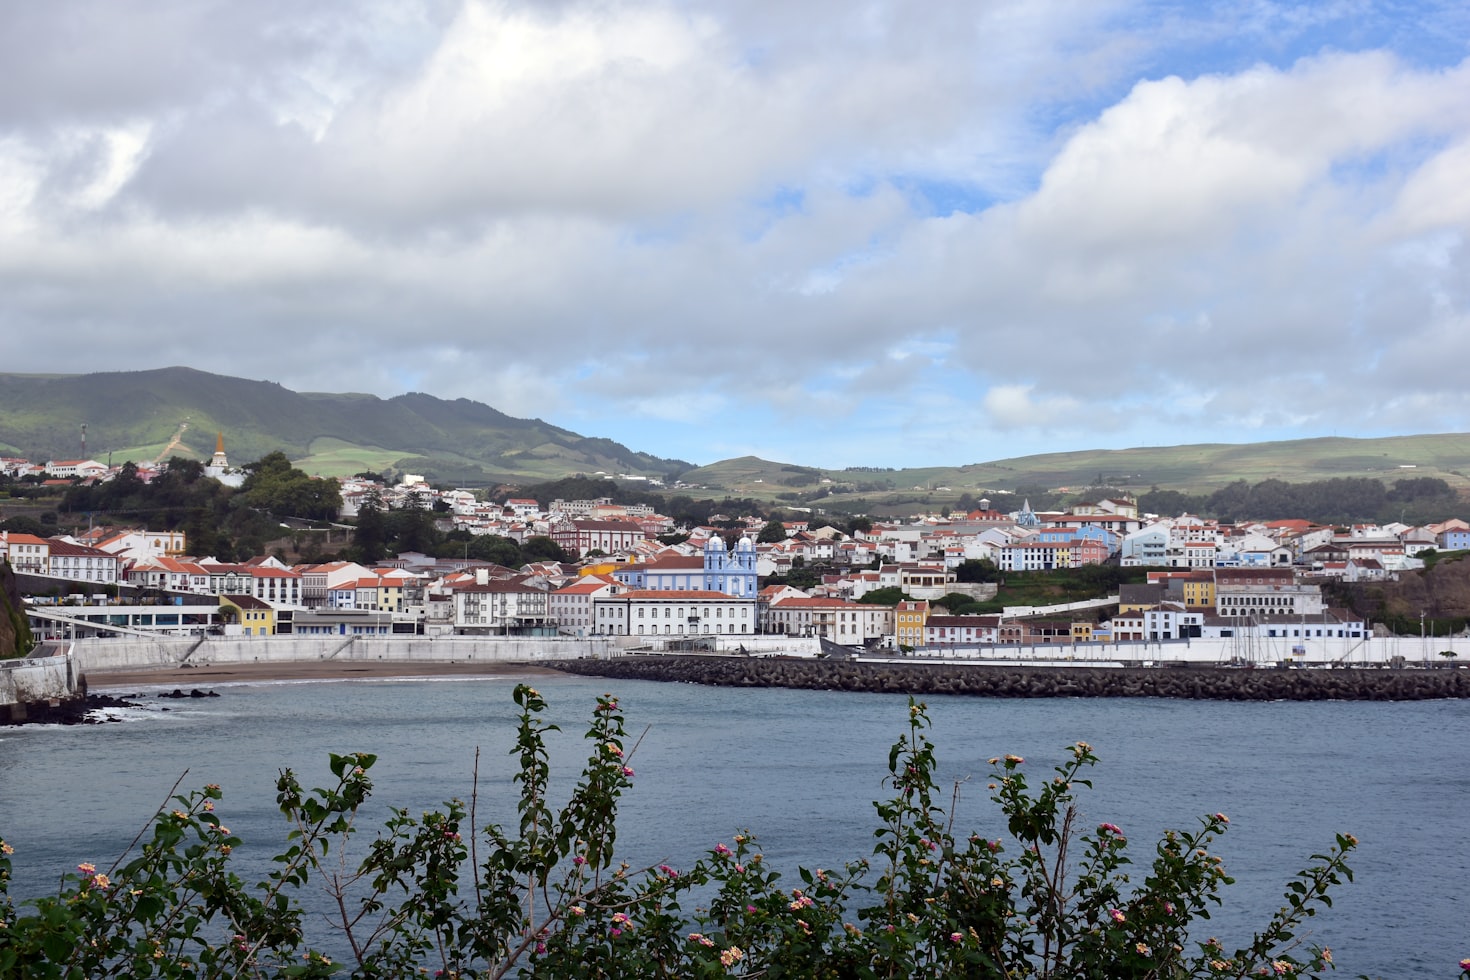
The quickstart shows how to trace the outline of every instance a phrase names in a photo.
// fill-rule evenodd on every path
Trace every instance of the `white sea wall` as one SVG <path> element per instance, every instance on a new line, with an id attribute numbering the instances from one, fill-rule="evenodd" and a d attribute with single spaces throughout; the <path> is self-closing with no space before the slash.
<path id="1" fill-rule="evenodd" d="M 524 662 L 619 657 L 635 648 L 648 649 L 648 637 L 536 638 L 379 636 L 345 637 L 276 637 L 146 638 L 125 637 L 75 641 L 72 647 L 76 672 L 213 664 L 392 661 L 409 663 Z M 1370 639 L 1339 638 L 1201 639 L 1151 642 L 1031 644 L 983 646 L 939 645 L 922 648 L 907 656 L 882 655 L 884 659 L 1075 664 L 1265 663 L 1292 662 L 1307 665 L 1369 665 L 1398 663 L 1439 666 L 1470 664 L 1470 638 L 1379 637 Z M 760 637 L 719 637 L 714 646 L 720 654 L 772 655 L 813 656 L 818 652 L 816 638 Z M 1441 651 L 1454 651 L 1455 658 L 1441 657 Z"/>
<path id="2" fill-rule="evenodd" d="M 116 638 L 74 641 L 74 654 L 79 671 L 176 667 L 180 665 L 319 662 L 357 662 L 381 660 L 412 663 L 497 662 L 525 662 L 607 656 L 613 647 L 607 639 L 375 636 L 347 637 L 336 636 L 308 637 L 278 636 L 272 637 L 152 638 Z"/>
<path id="3" fill-rule="evenodd" d="M 29 703 L 64 701 L 76 696 L 75 674 L 70 658 L 63 655 L 42 658 L 0 661 L 0 709 L 10 714 L 12 707 Z"/>

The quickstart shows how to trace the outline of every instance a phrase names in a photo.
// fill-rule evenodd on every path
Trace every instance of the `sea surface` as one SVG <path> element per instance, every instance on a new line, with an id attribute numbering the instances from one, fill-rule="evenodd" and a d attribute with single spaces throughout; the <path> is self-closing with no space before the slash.
<path id="1" fill-rule="evenodd" d="M 1470 950 L 1470 702 L 1238 703 L 1127 699 L 1000 700 L 932 696 L 927 699 L 943 781 L 963 781 L 957 832 L 1002 836 L 1003 829 L 985 787 L 992 755 L 1018 753 L 1037 783 L 1078 739 L 1089 741 L 1101 760 L 1081 801 L 1085 826 L 1107 821 L 1124 828 L 1140 866 L 1149 863 L 1153 842 L 1166 827 L 1194 828 L 1201 813 L 1224 811 L 1232 826 L 1217 848 L 1237 884 L 1225 890 L 1225 906 L 1203 930 L 1234 948 L 1279 905 L 1286 880 L 1345 831 L 1362 842 L 1351 863 L 1357 877 L 1310 926 L 1311 939 L 1333 947 L 1341 976 L 1449 978 Z M 34 895 L 56 887 L 57 876 L 82 861 L 110 865 L 182 777 L 181 789 L 219 782 L 226 792 L 218 813 L 246 844 L 236 852 L 241 875 L 262 876 L 287 831 L 273 803 L 278 770 L 294 768 L 306 786 L 328 784 L 327 752 L 376 752 L 374 807 L 363 826 L 376 827 L 390 804 L 419 812 L 452 797 L 470 798 L 479 748 L 479 821 L 513 822 L 513 678 L 472 679 L 239 685 L 216 688 L 222 697 L 184 702 L 144 697 L 145 706 L 106 726 L 0 728 L 0 835 L 16 848 L 14 895 Z M 582 739 L 596 696 L 614 685 L 628 719 L 635 781 L 621 808 L 619 850 L 636 867 L 662 862 L 682 867 L 741 829 L 757 836 L 770 864 L 794 881 L 797 866 L 830 867 L 871 854 L 889 747 L 906 726 L 906 698 L 891 695 L 723 688 L 552 676 L 534 678 L 563 732 L 553 737 L 554 797 L 564 798 L 589 747 Z"/>

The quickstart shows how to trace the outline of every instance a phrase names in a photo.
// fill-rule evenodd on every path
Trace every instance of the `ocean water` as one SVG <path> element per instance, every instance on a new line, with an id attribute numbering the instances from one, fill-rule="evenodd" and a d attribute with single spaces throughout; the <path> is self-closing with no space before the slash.
<path id="1" fill-rule="evenodd" d="M 1451 978 L 1470 949 L 1470 843 L 1470 703 L 1455 701 L 1404 703 L 1239 703 L 1125 699 L 997 700 L 931 696 L 929 705 L 942 780 L 963 781 L 957 831 L 1003 835 L 985 786 L 991 755 L 1019 753 L 1037 777 L 1064 759 L 1069 744 L 1084 738 L 1100 757 L 1092 791 L 1082 790 L 1083 825 L 1107 821 L 1124 828 L 1142 865 L 1165 827 L 1193 828 L 1200 814 L 1224 810 L 1233 823 L 1217 849 L 1236 881 L 1208 930 L 1231 947 L 1280 905 L 1285 880 L 1344 831 L 1362 842 L 1351 864 L 1357 877 L 1311 925 L 1311 939 L 1333 946 L 1341 976 Z M 262 875 L 287 830 L 274 806 L 274 781 L 281 768 L 294 768 L 308 787 L 328 783 L 327 752 L 376 752 L 374 807 L 363 826 L 373 828 L 391 805 L 422 811 L 452 797 L 468 799 L 479 748 L 479 822 L 513 820 L 511 678 L 225 686 L 216 700 L 145 700 L 147 707 L 107 726 L 0 728 L 0 832 L 16 849 L 14 895 L 33 895 L 55 887 L 57 875 L 82 861 L 110 865 L 182 777 L 181 789 L 219 782 L 226 792 L 218 813 L 246 843 L 236 854 L 241 875 Z M 756 834 L 771 865 L 794 878 L 797 866 L 830 867 L 871 854 L 888 748 L 906 726 L 906 700 L 901 696 L 769 689 L 732 689 L 552 676 L 535 678 L 563 732 L 553 737 L 554 795 L 563 799 L 588 749 L 581 737 L 598 693 L 614 689 L 627 716 L 637 777 L 621 809 L 619 851 L 636 866 L 663 862 L 683 867 L 740 829 Z"/>

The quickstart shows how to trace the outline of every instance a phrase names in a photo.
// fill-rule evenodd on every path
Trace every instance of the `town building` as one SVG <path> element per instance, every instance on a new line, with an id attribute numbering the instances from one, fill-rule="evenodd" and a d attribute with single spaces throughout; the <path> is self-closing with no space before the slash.
<path id="1" fill-rule="evenodd" d="M 593 598 L 593 633 L 599 634 L 664 637 L 718 635 L 754 635 L 758 627 L 755 598 L 737 598 L 727 593 L 701 590 L 676 591 L 656 590 L 630 590 L 614 595 Z"/>

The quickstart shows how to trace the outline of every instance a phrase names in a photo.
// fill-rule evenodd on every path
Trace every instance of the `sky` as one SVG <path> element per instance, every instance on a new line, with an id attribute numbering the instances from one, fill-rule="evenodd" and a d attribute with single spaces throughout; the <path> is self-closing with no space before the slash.
<path id="1" fill-rule="evenodd" d="M 462 397 L 697 465 L 746 454 L 823 467 L 952 465 L 1072 449 L 1470 431 L 1470 6 L 1460 0 L 924 0 L 666 0 L 312 0 L 59 0 L 0 4 L 0 371 L 83 373 L 183 365 L 303 390 Z"/>

